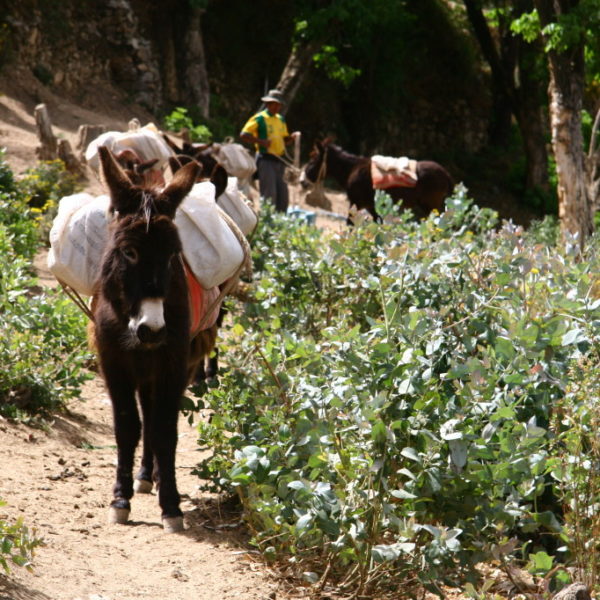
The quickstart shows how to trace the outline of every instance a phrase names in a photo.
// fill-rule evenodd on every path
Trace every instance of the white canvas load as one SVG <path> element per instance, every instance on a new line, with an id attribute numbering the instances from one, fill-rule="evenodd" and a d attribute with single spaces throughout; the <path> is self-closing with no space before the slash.
<path id="1" fill-rule="evenodd" d="M 48 267 L 57 279 L 70 287 L 80 294 L 89 296 L 93 294 L 95 281 L 99 276 L 104 249 L 108 241 L 108 234 L 110 197 L 106 195 L 95 197 L 85 192 L 62 198 L 50 234 L 51 247 L 48 256 Z M 230 224 L 226 221 L 231 221 L 215 203 L 215 187 L 210 181 L 196 183 L 177 211 L 175 220 L 182 242 L 184 257 L 201 286 L 207 289 L 217 286 L 236 274 L 245 262 L 246 254 L 239 238 L 244 236 L 238 231 L 234 233 L 235 223 Z"/>
<path id="2" fill-rule="evenodd" d="M 180 205 L 175 218 L 182 242 L 184 256 L 199 283 L 206 289 L 220 284 L 234 275 L 245 262 L 245 253 L 240 241 L 230 226 L 222 216 L 222 212 L 215 202 L 215 187 L 210 181 L 195 184 L 190 193 Z"/>
<path id="3" fill-rule="evenodd" d="M 230 216 L 245 236 L 250 235 L 254 230 L 258 222 L 258 216 L 248 201 L 239 190 L 238 185 L 238 181 L 236 177 L 229 177 L 226 190 L 221 194 L 217 200 L 217 205 Z"/>
<path id="4" fill-rule="evenodd" d="M 100 164 L 98 146 L 106 145 L 115 155 L 126 149 L 133 150 L 142 161 L 158 159 L 158 163 L 153 167 L 156 171 L 162 169 L 174 153 L 162 137 L 154 125 L 150 124 L 146 126 L 124 132 L 112 131 L 103 133 L 90 143 L 86 149 L 85 156 L 87 163 L 95 172 L 99 174 Z"/>
<path id="5" fill-rule="evenodd" d="M 96 280 L 99 275 L 102 257 L 108 235 L 108 212 L 110 201 L 108 195 L 95 197 L 87 193 L 80 193 L 71 196 L 63 197 L 59 204 L 58 213 L 53 223 L 50 233 L 50 249 L 47 260 L 49 269 L 57 279 L 84 295 L 92 295 Z"/>
<path id="6" fill-rule="evenodd" d="M 246 148 L 240 144 L 226 141 L 222 144 L 213 144 L 213 154 L 215 158 L 225 169 L 229 175 L 243 179 L 248 179 L 257 169 L 255 159 Z"/>

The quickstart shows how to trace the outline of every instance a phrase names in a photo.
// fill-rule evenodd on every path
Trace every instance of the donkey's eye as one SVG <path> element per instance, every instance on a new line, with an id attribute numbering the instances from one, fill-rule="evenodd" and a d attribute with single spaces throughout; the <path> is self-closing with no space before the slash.
<path id="1" fill-rule="evenodd" d="M 131 246 L 129 246 L 122 249 L 122 253 L 126 260 L 132 264 L 136 264 L 138 260 L 138 253 L 135 247 Z"/>

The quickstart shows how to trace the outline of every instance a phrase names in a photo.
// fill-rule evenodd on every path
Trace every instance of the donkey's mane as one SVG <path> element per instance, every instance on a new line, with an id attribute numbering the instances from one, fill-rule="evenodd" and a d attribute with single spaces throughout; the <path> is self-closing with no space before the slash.
<path id="1" fill-rule="evenodd" d="M 151 192 L 147 190 L 142 190 L 142 199 L 139 212 L 141 216 L 146 220 L 147 231 L 150 225 L 150 221 L 153 213 L 157 213 L 157 208 L 155 202 L 155 196 Z"/>
<path id="2" fill-rule="evenodd" d="M 330 143 L 327 146 L 329 150 L 334 152 L 340 159 L 346 162 L 350 162 L 354 164 L 365 161 L 370 159 L 366 157 L 350 153 L 344 150 L 340 146 Z"/>

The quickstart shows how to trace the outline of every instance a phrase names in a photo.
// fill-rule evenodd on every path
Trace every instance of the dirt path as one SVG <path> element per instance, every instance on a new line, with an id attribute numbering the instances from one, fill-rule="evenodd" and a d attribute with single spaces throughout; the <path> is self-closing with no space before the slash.
<path id="1" fill-rule="evenodd" d="M 45 540 L 45 546 L 38 549 L 33 574 L 16 568 L 7 580 L 0 579 L 0 598 L 47 600 L 129 600 L 148 598 L 169 600 L 216 599 L 259 600 L 284 597 L 275 580 L 253 554 L 239 514 L 228 512 L 209 494 L 198 492 L 199 479 L 190 473 L 199 460 L 195 428 L 181 419 L 177 463 L 177 473 L 186 530 L 181 534 L 164 534 L 155 494 L 133 497 L 131 525 L 107 525 L 107 516 L 114 474 L 115 452 L 109 401 L 101 381 L 96 378 L 84 387 L 81 402 L 74 402 L 68 414 L 56 418 L 50 430 L 46 432 L 4 422 L 0 422 L 0 462 L 3 466 L 0 494 L 9 504 L 0 509 L 1 517 L 13 520 L 20 516 Z"/>

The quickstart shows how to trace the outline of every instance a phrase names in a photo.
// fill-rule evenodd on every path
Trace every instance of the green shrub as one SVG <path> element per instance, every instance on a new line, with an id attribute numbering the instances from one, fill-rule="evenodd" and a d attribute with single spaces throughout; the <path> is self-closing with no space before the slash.
<path id="1" fill-rule="evenodd" d="M 4 246 L 12 253 L 32 259 L 39 246 L 39 229 L 28 204 L 23 196 L 18 193 L 12 172 L 4 161 L 2 152 L 0 152 L 0 225 L 3 229 Z"/>
<path id="2" fill-rule="evenodd" d="M 187 130 L 190 136 L 191 142 L 198 142 L 207 143 L 212 141 L 212 134 L 208 127 L 202 124 L 194 125 L 192 119 L 189 115 L 187 109 L 183 107 L 177 107 L 173 112 L 164 118 L 165 127 L 169 130 L 175 132 L 179 132 L 183 130 Z"/>
<path id="3" fill-rule="evenodd" d="M 40 246 L 40 222 L 35 216 L 28 202 L 29 197 L 10 176 L 2 178 L 4 187 L 0 187 L 0 250 L 3 260 L 0 264 L 0 355 L 0 415 L 25 420 L 47 415 L 63 408 L 68 400 L 79 395 L 81 384 L 91 376 L 83 367 L 90 358 L 85 336 L 86 318 L 58 289 L 44 291 L 38 287 L 32 264 L 33 259 Z M 56 182 L 47 185 L 41 175 L 38 189 L 46 189 L 48 199 L 56 198 L 66 190 L 56 187 Z M 9 171 L 0 156 L 0 173 Z"/>
<path id="4" fill-rule="evenodd" d="M 566 393 L 558 403 L 553 415 L 553 428 L 555 435 L 555 464 L 552 473 L 557 483 L 558 492 L 567 509 L 565 516 L 565 531 L 567 535 L 567 542 L 581 581 L 591 588 L 598 584 L 600 557 L 600 514 L 597 509 L 600 492 L 600 444 L 597 433 L 600 427 L 600 357 L 596 346 L 586 355 L 582 355 L 572 366 L 568 375 Z"/>
<path id="5" fill-rule="evenodd" d="M 221 385 L 202 398 L 212 414 L 210 422 L 199 425 L 200 443 L 213 451 L 198 467 L 198 474 L 211 480 L 212 488 L 238 492 L 255 542 L 268 557 L 288 557 L 309 582 L 335 580 L 341 587 L 362 593 L 409 577 L 438 592 L 440 584 L 457 585 L 475 577 L 475 565 L 483 560 L 519 561 L 539 576 L 553 562 L 570 560 L 555 477 L 558 448 L 551 424 L 556 407 L 565 397 L 568 371 L 597 341 L 600 324 L 600 292 L 593 275 L 599 268 L 594 239 L 588 255 L 575 260 L 540 238 L 556 239 L 556 226 L 549 220 L 529 233 L 507 222 L 499 225 L 494 212 L 474 206 L 463 190 L 458 190 L 443 213 L 419 222 L 391 214 L 384 224 L 367 223 L 339 234 L 325 233 L 266 211 L 254 241 L 255 264 L 254 301 L 238 310 L 222 351 L 231 365 L 222 372 Z M 568 578 L 565 570 L 556 571 L 551 585 L 560 587 Z"/>
<path id="6" fill-rule="evenodd" d="M 80 190 L 81 186 L 76 177 L 65 169 L 64 163 L 59 159 L 51 161 L 42 161 L 35 166 L 25 171 L 16 183 L 16 190 L 22 201 L 26 203 L 31 210 L 31 215 L 39 222 L 39 236 L 47 242 L 50 228 L 58 209 L 58 203 L 63 196 L 70 195 Z"/>
<path id="7" fill-rule="evenodd" d="M 35 535 L 35 531 L 31 532 L 20 518 L 12 524 L 0 519 L 0 564 L 6 573 L 10 572 L 12 566 L 16 565 L 30 570 L 34 554 L 37 547 L 43 544 L 42 540 Z M 0 500 L 0 506 L 6 505 L 4 501 Z"/>

